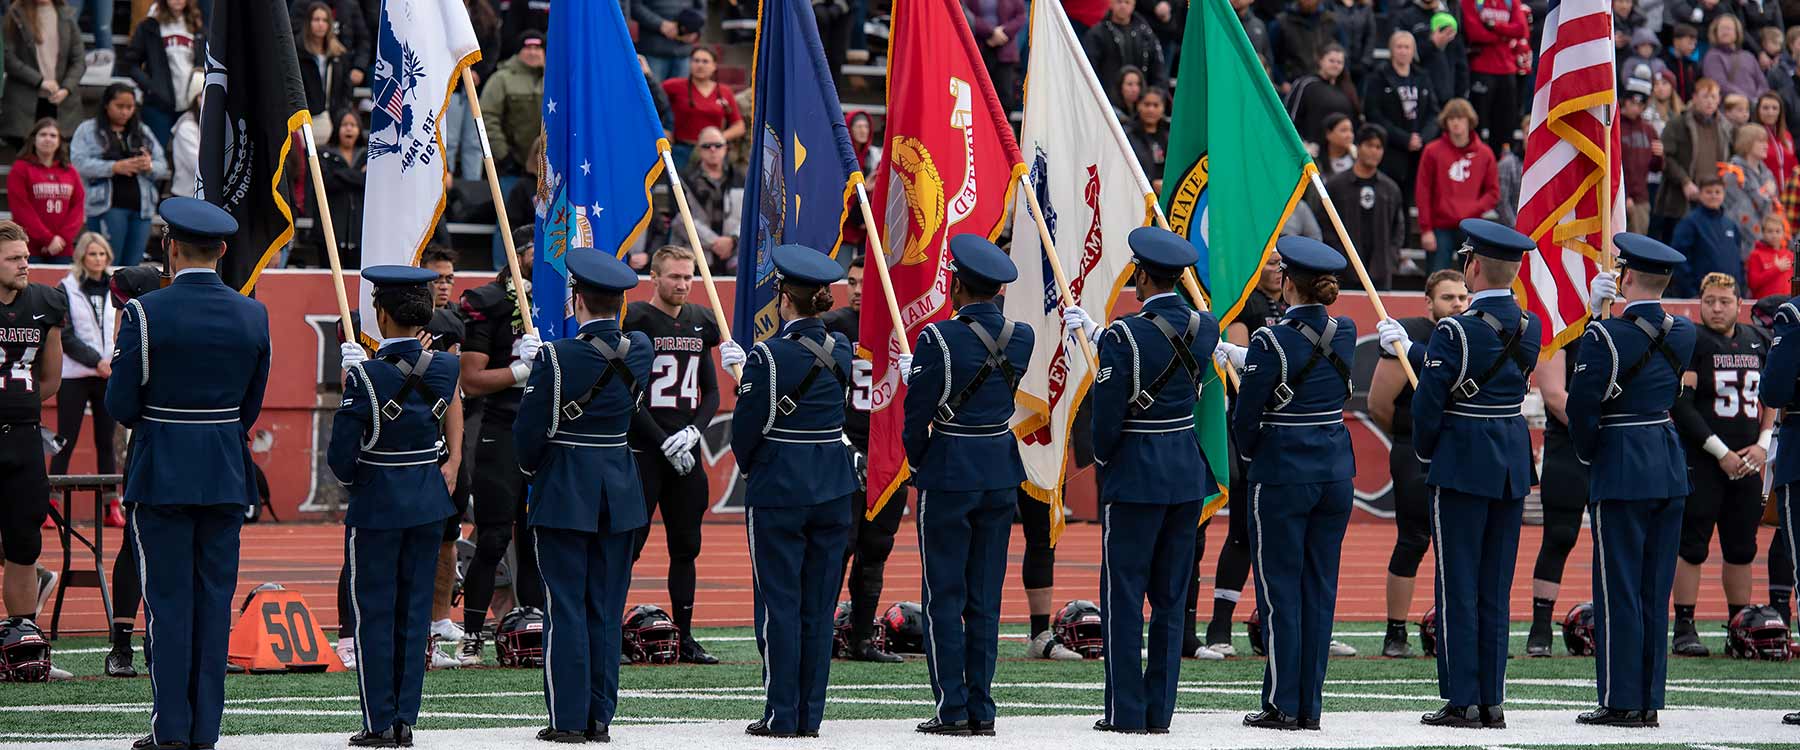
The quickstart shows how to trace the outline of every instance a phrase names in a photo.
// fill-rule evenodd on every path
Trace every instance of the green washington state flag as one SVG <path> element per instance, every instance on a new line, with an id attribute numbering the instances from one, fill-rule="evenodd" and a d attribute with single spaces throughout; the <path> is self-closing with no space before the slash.
<path id="1" fill-rule="evenodd" d="M 1188 238 L 1200 252 L 1195 270 L 1221 328 L 1238 314 L 1283 226 L 1304 192 L 1314 166 L 1228 0 L 1194 0 L 1181 46 L 1183 63 L 1173 103 L 1173 119 L 1161 200 L 1172 230 Z M 1231 461 L 1224 390 L 1217 371 L 1207 381 L 1196 409 L 1196 429 L 1220 492 L 1208 500 L 1203 520 L 1225 504 Z"/>

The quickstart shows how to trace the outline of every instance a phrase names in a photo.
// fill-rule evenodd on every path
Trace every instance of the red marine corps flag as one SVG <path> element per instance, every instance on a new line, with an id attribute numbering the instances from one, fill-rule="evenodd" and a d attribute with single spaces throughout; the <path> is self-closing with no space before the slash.
<path id="1" fill-rule="evenodd" d="M 1588 282 L 1597 273 L 1602 251 L 1600 186 L 1605 183 L 1612 194 L 1610 231 L 1622 231 L 1626 221 L 1620 162 L 1608 155 L 1618 153 L 1616 130 L 1611 131 L 1612 148 L 1608 149 L 1606 123 L 1616 105 L 1611 6 L 1606 0 L 1564 0 L 1546 15 L 1536 89 L 1526 139 L 1524 167 L 1516 229 L 1537 241 L 1539 252 L 1528 254 L 1517 283 L 1525 307 L 1543 320 L 1544 358 L 1582 333 L 1586 326 Z"/>
<path id="2" fill-rule="evenodd" d="M 873 209 L 887 247 L 886 262 L 902 320 L 895 322 L 884 304 L 864 305 L 859 355 L 872 361 L 868 511 L 871 518 L 909 475 L 901 442 L 903 388 L 894 364 L 900 352 L 900 336 L 912 343 L 925 324 L 949 317 L 947 243 L 952 234 L 974 233 L 993 239 L 1002 231 L 1017 179 L 1025 170 L 1009 123 L 993 89 L 960 4 L 954 0 L 894 0 L 888 71 L 887 148 L 875 178 Z"/>

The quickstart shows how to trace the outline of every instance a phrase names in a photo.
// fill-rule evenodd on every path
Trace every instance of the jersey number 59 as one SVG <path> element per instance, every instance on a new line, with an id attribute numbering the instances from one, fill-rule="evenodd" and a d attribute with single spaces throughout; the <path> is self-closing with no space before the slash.
<path id="1" fill-rule="evenodd" d="M 1753 419 L 1760 417 L 1759 392 L 1760 372 L 1755 370 L 1714 370 L 1714 410 L 1717 417 L 1725 419 L 1735 418 L 1741 415 Z"/>

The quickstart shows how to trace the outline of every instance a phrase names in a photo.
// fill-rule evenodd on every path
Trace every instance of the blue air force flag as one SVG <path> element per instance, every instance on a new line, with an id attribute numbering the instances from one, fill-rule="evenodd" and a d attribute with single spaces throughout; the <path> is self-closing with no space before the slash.
<path id="1" fill-rule="evenodd" d="M 532 315 L 544 341 L 572 335 L 576 329 L 569 300 L 565 255 L 570 248 L 593 247 L 621 257 L 642 233 L 651 215 L 650 188 L 662 172 L 660 152 L 669 149 L 618 2 L 564 2 L 553 5 L 549 26 L 543 97 L 543 118 L 546 147 L 537 190 L 532 302 Z"/>
<path id="2" fill-rule="evenodd" d="M 802 244 L 837 257 L 844 222 L 855 186 L 862 180 L 810 3 L 799 0 L 762 0 L 758 22 L 758 45 L 755 51 L 754 114 L 749 133 L 752 145 L 744 198 L 737 294 L 733 328 L 739 343 L 747 347 L 774 334 L 779 328 L 771 250 L 781 244 Z"/>
<path id="3" fill-rule="evenodd" d="M 415 266 L 443 211 L 445 162 L 441 134 L 443 114 L 451 94 L 461 83 L 462 69 L 480 59 L 481 52 L 462 0 L 385 0 L 379 28 L 378 46 L 371 86 L 373 102 L 369 133 L 362 240 L 364 267 L 388 264 Z M 358 294 L 364 343 L 373 346 L 379 341 L 371 299 L 373 284 L 362 283 Z"/>

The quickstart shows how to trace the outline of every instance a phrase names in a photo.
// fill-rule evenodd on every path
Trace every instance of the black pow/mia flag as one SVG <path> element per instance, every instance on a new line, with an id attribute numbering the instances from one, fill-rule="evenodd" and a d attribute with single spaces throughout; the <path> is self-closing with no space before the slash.
<path id="1" fill-rule="evenodd" d="M 215 3 L 208 24 L 197 197 L 227 209 L 238 221 L 239 233 L 229 240 L 219 269 L 223 282 L 247 295 L 252 292 L 259 273 L 294 235 L 293 213 L 285 197 L 283 168 L 292 141 L 290 137 L 309 117 L 286 0 L 236 0 Z"/>

